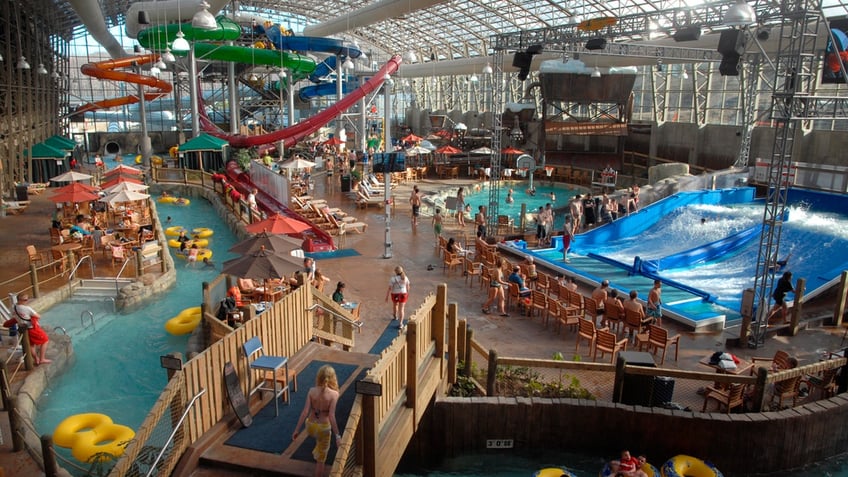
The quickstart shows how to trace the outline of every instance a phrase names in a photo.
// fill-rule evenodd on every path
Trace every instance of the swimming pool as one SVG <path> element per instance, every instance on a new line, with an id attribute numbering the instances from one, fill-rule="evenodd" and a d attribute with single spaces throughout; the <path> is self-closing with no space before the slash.
<path id="1" fill-rule="evenodd" d="M 555 242 L 556 249 L 526 251 L 560 268 L 588 277 L 593 281 L 608 279 L 615 288 L 625 292 L 631 289 L 639 290 L 643 299 L 651 285 L 652 277 L 632 273 L 630 269 L 638 256 L 641 260 L 651 260 L 694 248 L 711 249 L 733 234 L 754 228 L 762 222 L 763 204 L 759 201 L 741 201 L 746 195 L 730 191 L 726 193 L 706 191 L 676 195 L 652 205 L 634 216 L 576 237 L 572 249 L 575 254 L 568 265 L 562 261 L 561 242 Z M 743 289 L 752 287 L 758 252 L 759 236 L 758 232 L 737 248 L 718 249 L 701 260 L 694 260 L 676 268 L 661 269 L 655 273 L 664 280 L 682 285 L 682 290 L 664 286 L 663 297 L 669 311 L 680 313 L 696 327 L 722 314 L 728 323 L 738 320 Z M 848 217 L 836 211 L 841 207 L 833 202 L 839 200 L 843 205 L 846 200 L 805 191 L 790 194 L 790 212 L 782 230 L 780 258 L 790 257 L 787 267 L 796 279 L 803 277 L 807 282 L 807 297 L 812 296 L 838 276 L 848 264 Z M 620 267 L 602 259 L 619 262 Z"/>
<path id="2" fill-rule="evenodd" d="M 174 352 L 185 354 L 188 336 L 173 336 L 165 332 L 164 323 L 185 308 L 199 305 L 201 300 L 201 284 L 217 277 L 222 262 L 237 256 L 227 251 L 237 240 L 207 201 L 196 197 L 188 207 L 158 203 L 157 210 L 163 225 L 167 216 L 172 216 L 172 225 L 181 225 L 187 228 L 208 227 L 214 230 L 209 246 L 213 251 L 213 261 L 218 265 L 217 270 L 186 267 L 184 260 L 174 259 L 178 277 L 175 286 L 138 307 L 117 313 L 111 312 L 111 304 L 102 300 L 92 301 L 74 300 L 60 304 L 43 312 L 44 326 L 64 326 L 72 337 L 76 360 L 66 373 L 52 381 L 39 401 L 35 424 L 39 433 L 52 433 L 56 425 L 68 416 L 80 413 L 95 412 L 107 414 L 117 423 L 136 429 L 143 421 L 167 382 L 165 370 L 160 367 L 159 356 Z M 95 331 L 80 326 L 80 313 L 87 309 L 95 315 Z M 56 448 L 64 453 L 66 449 Z"/>

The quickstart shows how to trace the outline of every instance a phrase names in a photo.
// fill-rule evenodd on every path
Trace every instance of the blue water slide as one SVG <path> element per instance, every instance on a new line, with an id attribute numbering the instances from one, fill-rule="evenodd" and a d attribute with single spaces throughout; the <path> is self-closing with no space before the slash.
<path id="1" fill-rule="evenodd" d="M 677 281 L 661 277 L 653 273 L 636 270 L 628 264 L 619 261 L 614 259 L 593 253 L 586 255 L 591 258 L 625 270 L 630 274 L 639 273 L 639 274 L 652 279 L 659 280 L 665 284 L 680 289 L 697 296 L 701 297 L 702 300 L 711 302 L 716 299 L 709 292 L 686 285 Z"/>
<path id="2" fill-rule="evenodd" d="M 312 98 L 319 96 L 327 96 L 336 94 L 336 83 L 322 83 L 316 85 L 304 87 L 299 90 L 299 98 L 303 101 L 307 101 Z M 343 83 L 342 92 L 346 95 L 357 88 L 359 84 L 352 84 L 348 82 Z"/>
<path id="3" fill-rule="evenodd" d="M 267 28 L 261 27 L 260 33 L 264 33 L 274 46 L 283 50 L 320 52 L 347 57 L 354 59 L 359 57 L 363 53 L 359 49 L 351 45 L 345 45 L 342 40 L 330 38 L 286 35 L 281 32 L 279 25 L 274 25 Z"/>
<path id="4" fill-rule="evenodd" d="M 690 267 L 710 261 L 740 249 L 760 234 L 763 226 L 759 224 L 716 241 L 709 243 L 684 251 L 656 259 L 643 260 L 637 256 L 634 260 L 633 269 L 639 273 L 656 273 L 662 270 Z"/>

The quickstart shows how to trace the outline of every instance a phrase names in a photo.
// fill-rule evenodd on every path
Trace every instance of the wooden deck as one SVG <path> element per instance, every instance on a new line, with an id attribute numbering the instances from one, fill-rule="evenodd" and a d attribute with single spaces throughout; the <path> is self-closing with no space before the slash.
<path id="1" fill-rule="evenodd" d="M 303 443 L 304 436 L 290 443 L 281 454 L 258 451 L 228 445 L 224 443 L 240 429 L 240 424 L 234 415 L 230 419 L 217 425 L 192 447 L 187 452 L 173 474 L 174 477 L 185 476 L 264 475 L 297 476 L 311 476 L 314 470 L 315 462 L 295 459 L 291 457 Z M 339 383 L 341 394 L 354 393 L 355 380 L 361 371 L 371 368 L 378 359 L 377 355 L 342 351 L 314 343 L 309 343 L 290 360 L 290 365 L 294 370 L 304 369 L 310 362 L 318 361 L 342 364 L 357 365 L 357 369 L 351 374 L 347 381 Z M 302 410 L 301 406 L 289 406 L 281 404 L 278 418 L 282 422 L 296 422 Z M 255 394 L 250 402 L 251 414 L 255 416 L 270 400 L 270 393 L 264 393 L 261 400 Z M 314 383 L 298 381 L 298 393 L 306 393 Z M 349 416 L 338 413 L 336 417 L 340 427 L 344 427 Z M 332 465 L 328 458 L 327 471 Z"/>

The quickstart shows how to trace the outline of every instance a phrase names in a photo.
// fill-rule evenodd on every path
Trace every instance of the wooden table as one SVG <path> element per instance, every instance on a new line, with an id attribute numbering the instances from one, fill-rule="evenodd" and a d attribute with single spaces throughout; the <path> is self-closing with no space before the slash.
<path id="1" fill-rule="evenodd" d="M 710 356 L 700 359 L 699 364 L 715 369 L 717 373 L 722 373 L 726 374 L 739 375 L 747 374 L 754 366 L 752 362 L 740 358 L 735 369 L 726 369 L 721 367 L 717 364 L 710 364 Z"/>
<path id="2" fill-rule="evenodd" d="M 82 244 L 75 242 L 70 242 L 51 246 L 51 250 L 59 251 L 68 258 L 70 269 L 69 271 L 73 269 L 76 265 L 74 251 L 78 250 L 82 248 Z"/>

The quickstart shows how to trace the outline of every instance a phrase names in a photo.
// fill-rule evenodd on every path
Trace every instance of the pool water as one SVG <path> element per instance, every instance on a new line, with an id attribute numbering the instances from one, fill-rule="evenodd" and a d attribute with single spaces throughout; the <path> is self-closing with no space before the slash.
<path id="1" fill-rule="evenodd" d="M 187 267 L 184 260 L 174 259 L 177 275 L 176 285 L 134 309 L 113 313 L 111 302 L 71 300 L 44 311 L 42 322 L 46 327 L 59 326 L 66 328 L 72 337 L 76 360 L 66 373 L 52 381 L 39 401 L 35 425 L 39 433 L 52 433 L 56 425 L 69 416 L 80 413 L 94 412 L 107 414 L 117 423 L 138 429 L 166 384 L 166 371 L 160 367 L 159 356 L 174 352 L 185 354 L 189 335 L 173 336 L 164 331 L 164 323 L 184 309 L 201 304 L 202 282 L 210 282 L 219 275 L 221 262 L 238 256 L 227 251 L 237 240 L 208 202 L 201 198 L 195 198 L 188 207 L 157 203 L 158 212 L 163 225 L 167 216 L 172 217 L 171 225 L 181 225 L 188 229 L 207 227 L 214 230 L 214 235 L 208 239 L 216 269 L 204 269 L 199 263 L 195 268 Z M 95 329 L 81 327 L 80 313 L 90 310 L 95 315 Z"/>

